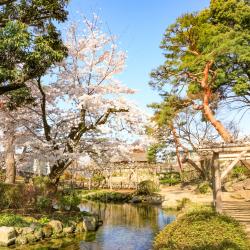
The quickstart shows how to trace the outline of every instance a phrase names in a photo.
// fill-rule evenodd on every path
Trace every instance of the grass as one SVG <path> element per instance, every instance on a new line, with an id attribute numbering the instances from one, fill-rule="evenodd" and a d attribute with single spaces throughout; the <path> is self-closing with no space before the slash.
<path id="1" fill-rule="evenodd" d="M 204 208 L 185 214 L 176 221 L 169 225 L 156 236 L 154 243 L 154 249 L 175 250 L 246 250 L 250 249 L 246 239 L 246 235 L 240 224 L 230 217 L 218 214 L 211 209 Z"/>
<path id="2" fill-rule="evenodd" d="M 33 221 L 31 222 L 29 218 L 30 217 L 25 217 L 20 215 L 4 213 L 2 214 L 0 214 L 0 226 L 7 226 L 24 227 L 29 226 Z M 34 220 L 35 222 L 35 219 Z"/>
<path id="3" fill-rule="evenodd" d="M 85 216 L 90 216 L 91 214 L 87 212 L 72 212 L 68 213 L 64 212 L 56 212 L 52 214 L 43 215 L 38 218 L 35 218 L 31 216 L 25 216 L 17 214 L 9 213 L 1 213 L 0 216 L 0 226 L 27 227 L 34 223 L 38 226 L 41 226 L 46 224 L 51 220 L 58 220 L 62 222 L 63 224 L 67 226 L 71 224 L 71 222 L 80 222 L 84 215 Z"/>

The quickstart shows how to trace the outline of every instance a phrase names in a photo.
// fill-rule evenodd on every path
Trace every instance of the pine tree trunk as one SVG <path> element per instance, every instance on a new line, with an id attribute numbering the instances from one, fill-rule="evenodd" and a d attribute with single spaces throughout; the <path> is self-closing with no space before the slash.
<path id="1" fill-rule="evenodd" d="M 7 138 L 6 151 L 5 166 L 6 164 L 6 178 L 5 182 L 8 183 L 13 184 L 15 183 L 16 175 L 16 171 L 15 156 L 15 152 L 14 139 L 15 141 L 14 132 L 14 128 L 15 127 L 11 126 L 8 132 Z"/>
<path id="2" fill-rule="evenodd" d="M 204 115 L 207 119 L 214 127 L 223 139 L 225 142 L 229 143 L 233 141 L 233 139 L 231 135 L 228 130 L 224 127 L 220 121 L 216 119 L 209 105 L 210 105 L 211 100 L 212 96 L 211 83 L 209 83 L 209 72 L 213 63 L 214 62 L 208 62 L 205 67 L 203 74 L 203 78 L 201 82 L 201 86 L 202 86 L 204 92 L 203 103 L 203 111 Z"/>
<path id="3" fill-rule="evenodd" d="M 207 119 L 213 126 L 217 131 L 218 132 L 225 142 L 229 143 L 233 141 L 232 137 L 225 127 L 222 124 L 219 120 L 215 119 L 215 118 L 212 111 L 208 105 L 204 104 L 204 109 L 203 107 L 204 113 L 204 114 Z"/>

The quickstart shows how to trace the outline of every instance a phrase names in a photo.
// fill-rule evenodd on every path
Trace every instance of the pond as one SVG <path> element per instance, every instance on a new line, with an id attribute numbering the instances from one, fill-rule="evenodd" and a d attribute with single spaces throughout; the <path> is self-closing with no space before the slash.
<path id="1" fill-rule="evenodd" d="M 66 238 L 62 240 L 53 240 L 32 246 L 25 246 L 26 250 L 45 250 L 54 249 L 75 250 L 79 249 L 84 250 L 145 250 L 152 249 L 152 241 L 156 233 L 166 225 L 175 220 L 175 215 L 169 215 L 158 206 L 153 206 L 137 204 L 138 205 L 128 204 L 108 204 L 92 202 L 87 202 L 81 205 L 81 209 L 95 213 L 104 221 L 103 225 L 99 228 L 97 232 L 81 234 L 82 235 L 72 238 Z"/>

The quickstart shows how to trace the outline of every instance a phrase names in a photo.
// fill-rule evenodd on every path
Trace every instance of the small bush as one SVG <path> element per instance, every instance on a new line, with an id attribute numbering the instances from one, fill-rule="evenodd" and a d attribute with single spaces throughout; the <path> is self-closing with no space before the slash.
<path id="1" fill-rule="evenodd" d="M 16 185 L 10 184 L 0 183 L 0 209 L 13 208 L 19 208 L 23 206 L 23 202 L 21 198 L 23 196 L 24 192 L 24 185 L 18 184 L 20 185 Z"/>
<path id="2" fill-rule="evenodd" d="M 47 224 L 50 220 L 48 217 L 44 216 L 37 220 L 38 223 L 42 225 L 43 225 Z"/>
<path id="3" fill-rule="evenodd" d="M 191 200 L 188 198 L 183 198 L 182 200 L 178 201 L 177 209 L 178 211 L 183 209 L 187 206 L 186 205 L 191 203 Z"/>
<path id="4" fill-rule="evenodd" d="M 10 226 L 23 227 L 28 226 L 29 224 L 22 216 L 13 214 L 9 214 L 3 213 L 5 214 L 0 214 L 0 226 L 7 226 L 12 227 Z"/>
<path id="5" fill-rule="evenodd" d="M 94 187 L 95 188 L 99 188 L 101 184 L 105 179 L 104 175 L 100 173 L 95 173 L 91 179 L 92 184 Z"/>
<path id="6" fill-rule="evenodd" d="M 237 166 L 233 168 L 232 173 L 232 177 L 235 178 L 241 178 L 245 176 L 246 177 L 248 176 L 250 172 L 246 167 L 242 166 Z"/>
<path id="7" fill-rule="evenodd" d="M 41 176 L 37 176 L 33 178 L 33 184 L 35 188 L 36 189 L 38 190 L 40 194 L 45 195 L 47 195 L 50 191 L 51 184 L 51 180 L 47 176 L 45 177 Z"/>
<path id="8" fill-rule="evenodd" d="M 158 185 L 156 185 L 156 183 L 150 180 L 146 180 L 141 182 L 138 184 L 137 194 L 140 195 L 152 195 L 153 193 L 158 191 L 159 189 Z"/>
<path id="9" fill-rule="evenodd" d="M 250 249 L 247 243 L 246 236 L 240 224 L 233 219 L 227 216 L 218 214 L 212 210 L 202 209 L 201 210 L 192 212 L 183 216 L 171 224 L 165 227 L 165 229 L 158 234 L 154 242 L 154 249 L 175 250 L 185 249 L 186 250 L 246 250 Z"/>
<path id="10" fill-rule="evenodd" d="M 181 184 L 181 178 L 179 173 L 178 172 L 174 172 L 172 173 L 168 173 L 164 174 L 164 177 L 160 179 L 160 184 L 169 184 L 170 186 L 179 184 L 180 182 Z"/>
<path id="11" fill-rule="evenodd" d="M 37 199 L 36 204 L 36 208 L 40 211 L 49 211 L 52 207 L 52 200 L 46 196 L 38 196 Z"/>
<path id="12" fill-rule="evenodd" d="M 204 182 L 199 184 L 198 183 L 197 191 L 201 194 L 206 194 L 212 191 L 212 190 L 209 183 L 208 182 Z"/>
<path id="13" fill-rule="evenodd" d="M 72 210 L 76 209 L 79 204 L 80 204 L 81 200 L 80 195 L 79 197 L 78 193 L 73 190 L 65 190 L 64 192 L 66 193 L 59 195 L 58 199 L 59 201 L 59 207 L 63 210 Z"/>

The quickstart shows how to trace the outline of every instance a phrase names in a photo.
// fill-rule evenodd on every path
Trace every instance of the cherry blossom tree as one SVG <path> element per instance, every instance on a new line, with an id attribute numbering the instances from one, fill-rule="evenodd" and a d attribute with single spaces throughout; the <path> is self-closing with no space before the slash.
<path id="1" fill-rule="evenodd" d="M 31 91 L 34 102 L 17 110 L 18 115 L 13 116 L 13 120 L 19 120 L 19 124 L 29 135 L 29 139 L 22 142 L 31 158 L 50 162 L 51 167 L 50 178 L 56 184 L 64 170 L 71 165 L 73 161 L 86 154 L 96 159 L 113 154 L 117 147 L 113 145 L 131 143 L 134 138 L 138 140 L 144 132 L 146 116 L 133 102 L 125 97 L 136 92 L 122 84 L 117 77 L 124 69 L 126 54 L 118 48 L 115 37 L 101 30 L 101 24 L 98 17 L 94 16 L 92 23 L 85 18 L 82 23 L 72 24 L 68 30 L 66 41 L 66 45 L 68 49 L 68 58 L 49 71 L 47 77 L 39 78 L 34 82 L 27 84 Z"/>

